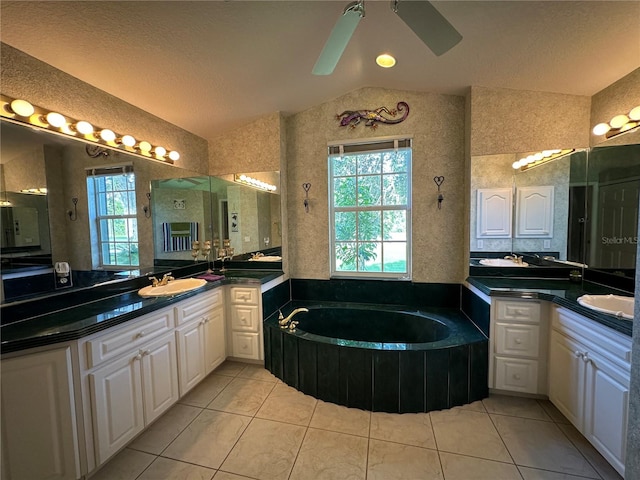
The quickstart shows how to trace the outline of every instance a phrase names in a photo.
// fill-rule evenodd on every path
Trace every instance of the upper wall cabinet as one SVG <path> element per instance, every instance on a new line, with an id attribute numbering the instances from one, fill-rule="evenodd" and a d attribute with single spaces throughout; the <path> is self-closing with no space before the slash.
<path id="1" fill-rule="evenodd" d="M 490 188 L 488 189 L 477 189 L 477 238 L 511 238 L 512 211 L 512 188 Z"/>
<path id="2" fill-rule="evenodd" d="M 527 186 L 517 188 L 516 199 L 516 237 L 553 238 L 554 186 Z"/>

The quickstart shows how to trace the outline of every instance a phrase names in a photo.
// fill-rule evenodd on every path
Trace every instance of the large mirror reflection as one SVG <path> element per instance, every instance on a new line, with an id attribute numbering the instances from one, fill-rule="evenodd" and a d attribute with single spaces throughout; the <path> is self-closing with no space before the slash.
<path id="1" fill-rule="evenodd" d="M 3 303 L 116 281 L 150 273 L 162 266 L 170 267 L 215 260 L 228 239 L 227 257 L 239 261 L 249 260 L 257 251 L 280 253 L 281 240 L 279 187 L 276 193 L 263 193 L 250 186 L 203 175 L 167 164 L 112 150 L 88 148 L 85 143 L 2 120 L 0 124 L 2 140 L 0 154 L 0 218 L 2 234 L 0 249 Z M 277 171 L 253 175 L 279 179 Z M 198 255 L 193 256 L 193 241 L 200 242 Z M 211 246 L 209 253 L 203 249 L 207 241 Z"/>

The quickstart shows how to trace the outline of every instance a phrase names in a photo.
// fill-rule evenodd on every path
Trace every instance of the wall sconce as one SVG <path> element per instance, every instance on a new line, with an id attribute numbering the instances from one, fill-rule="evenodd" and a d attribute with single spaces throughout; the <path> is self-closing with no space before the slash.
<path id="1" fill-rule="evenodd" d="M 614 116 L 608 123 L 601 123 L 596 125 L 592 130 L 593 134 L 599 136 L 604 135 L 608 139 L 615 136 L 632 130 L 640 126 L 640 106 L 636 106 L 627 114 L 622 114 Z"/>
<path id="2" fill-rule="evenodd" d="M 68 210 L 67 213 L 69 217 L 70 221 L 76 221 L 77 219 L 77 209 L 78 197 L 72 197 L 73 209 L 74 210 Z"/>
<path id="3" fill-rule="evenodd" d="M 234 174 L 234 182 L 240 183 L 262 190 L 270 192 L 274 192 L 278 189 L 276 186 L 268 183 L 248 176 L 243 174 Z"/>
<path id="4" fill-rule="evenodd" d="M 565 156 L 575 151 L 575 149 L 555 149 L 553 150 L 547 150 L 529 155 L 526 157 L 520 159 L 512 164 L 512 167 L 517 170 L 524 171 L 547 163 Z"/>
<path id="5" fill-rule="evenodd" d="M 13 123 L 25 124 L 55 133 L 75 137 L 89 144 L 107 146 L 116 150 L 124 150 L 128 153 L 172 164 L 180 158 L 180 154 L 176 151 L 167 152 L 163 146 L 153 146 L 147 141 L 138 142 L 132 135 L 119 135 L 109 129 L 98 128 L 86 121 L 73 119 L 56 112 L 50 111 L 34 105 L 24 99 L 14 99 L 4 95 L 0 95 L 0 115 Z"/>
<path id="6" fill-rule="evenodd" d="M 146 218 L 150 218 L 151 216 L 151 205 L 150 201 L 151 197 L 151 193 L 147 191 L 146 196 L 148 200 L 148 204 L 143 206 L 143 211 Z"/>

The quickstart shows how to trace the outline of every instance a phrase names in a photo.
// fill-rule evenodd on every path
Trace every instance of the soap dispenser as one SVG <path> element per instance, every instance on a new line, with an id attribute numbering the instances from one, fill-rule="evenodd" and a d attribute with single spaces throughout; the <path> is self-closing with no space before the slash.
<path id="1" fill-rule="evenodd" d="M 55 273 L 55 288 L 64 288 L 72 286 L 72 280 L 71 271 L 68 262 L 56 262 L 54 267 Z"/>

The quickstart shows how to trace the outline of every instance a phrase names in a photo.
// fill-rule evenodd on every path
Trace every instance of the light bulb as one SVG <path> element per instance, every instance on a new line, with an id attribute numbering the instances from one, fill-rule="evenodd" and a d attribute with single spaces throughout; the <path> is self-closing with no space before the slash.
<path id="1" fill-rule="evenodd" d="M 161 146 L 156 146 L 158 147 L 155 147 L 154 151 L 157 156 L 163 157 L 167 153 L 165 148 Z"/>
<path id="2" fill-rule="evenodd" d="M 636 121 L 640 120 L 640 106 L 638 106 L 634 108 L 629 112 L 629 118 Z"/>
<path id="3" fill-rule="evenodd" d="M 175 151 L 171 151 L 170 153 L 169 151 L 169 158 L 174 161 L 176 161 L 180 159 L 180 156 L 179 152 Z"/>
<path id="4" fill-rule="evenodd" d="M 622 114 L 616 116 L 611 119 L 610 124 L 612 128 L 618 129 L 622 127 L 629 121 L 629 117 L 627 117 L 627 115 Z"/>
<path id="5" fill-rule="evenodd" d="M 88 122 L 84 121 L 80 121 L 76 123 L 75 127 L 78 132 L 85 135 L 89 135 L 89 134 L 93 133 L 93 126 Z"/>
<path id="6" fill-rule="evenodd" d="M 17 99 L 12 101 L 10 105 L 13 112 L 20 116 L 25 117 L 30 117 L 35 111 L 34 107 L 28 101 Z"/>
<path id="7" fill-rule="evenodd" d="M 141 143 L 140 141 L 139 147 L 141 151 L 146 153 L 150 152 L 150 151 L 152 147 L 150 143 L 146 141 L 142 141 Z"/>
<path id="8" fill-rule="evenodd" d="M 512 168 L 514 169 L 518 169 L 520 168 L 520 164 L 519 161 L 515 161 L 514 163 L 513 161 Z"/>
<path id="9" fill-rule="evenodd" d="M 393 67 L 396 63 L 396 59 L 392 56 L 388 54 L 380 54 L 376 59 L 376 63 L 380 66 L 384 68 L 389 68 Z"/>
<path id="10" fill-rule="evenodd" d="M 112 131 L 108 129 L 102 129 L 100 133 L 100 138 L 105 141 L 108 142 L 113 142 L 116 138 L 116 134 Z"/>
<path id="11" fill-rule="evenodd" d="M 64 116 L 58 113 L 54 112 L 51 112 L 46 115 L 46 120 L 48 124 L 54 127 L 59 128 L 66 124 L 66 120 Z"/>
<path id="12" fill-rule="evenodd" d="M 134 147 L 136 143 L 136 141 L 134 137 L 130 135 L 124 135 L 122 138 L 122 142 L 125 146 L 130 147 Z"/>
<path id="13" fill-rule="evenodd" d="M 594 135 L 598 135 L 598 136 L 606 134 L 609 131 L 611 127 L 606 123 L 600 123 L 595 126 L 592 131 Z"/>

